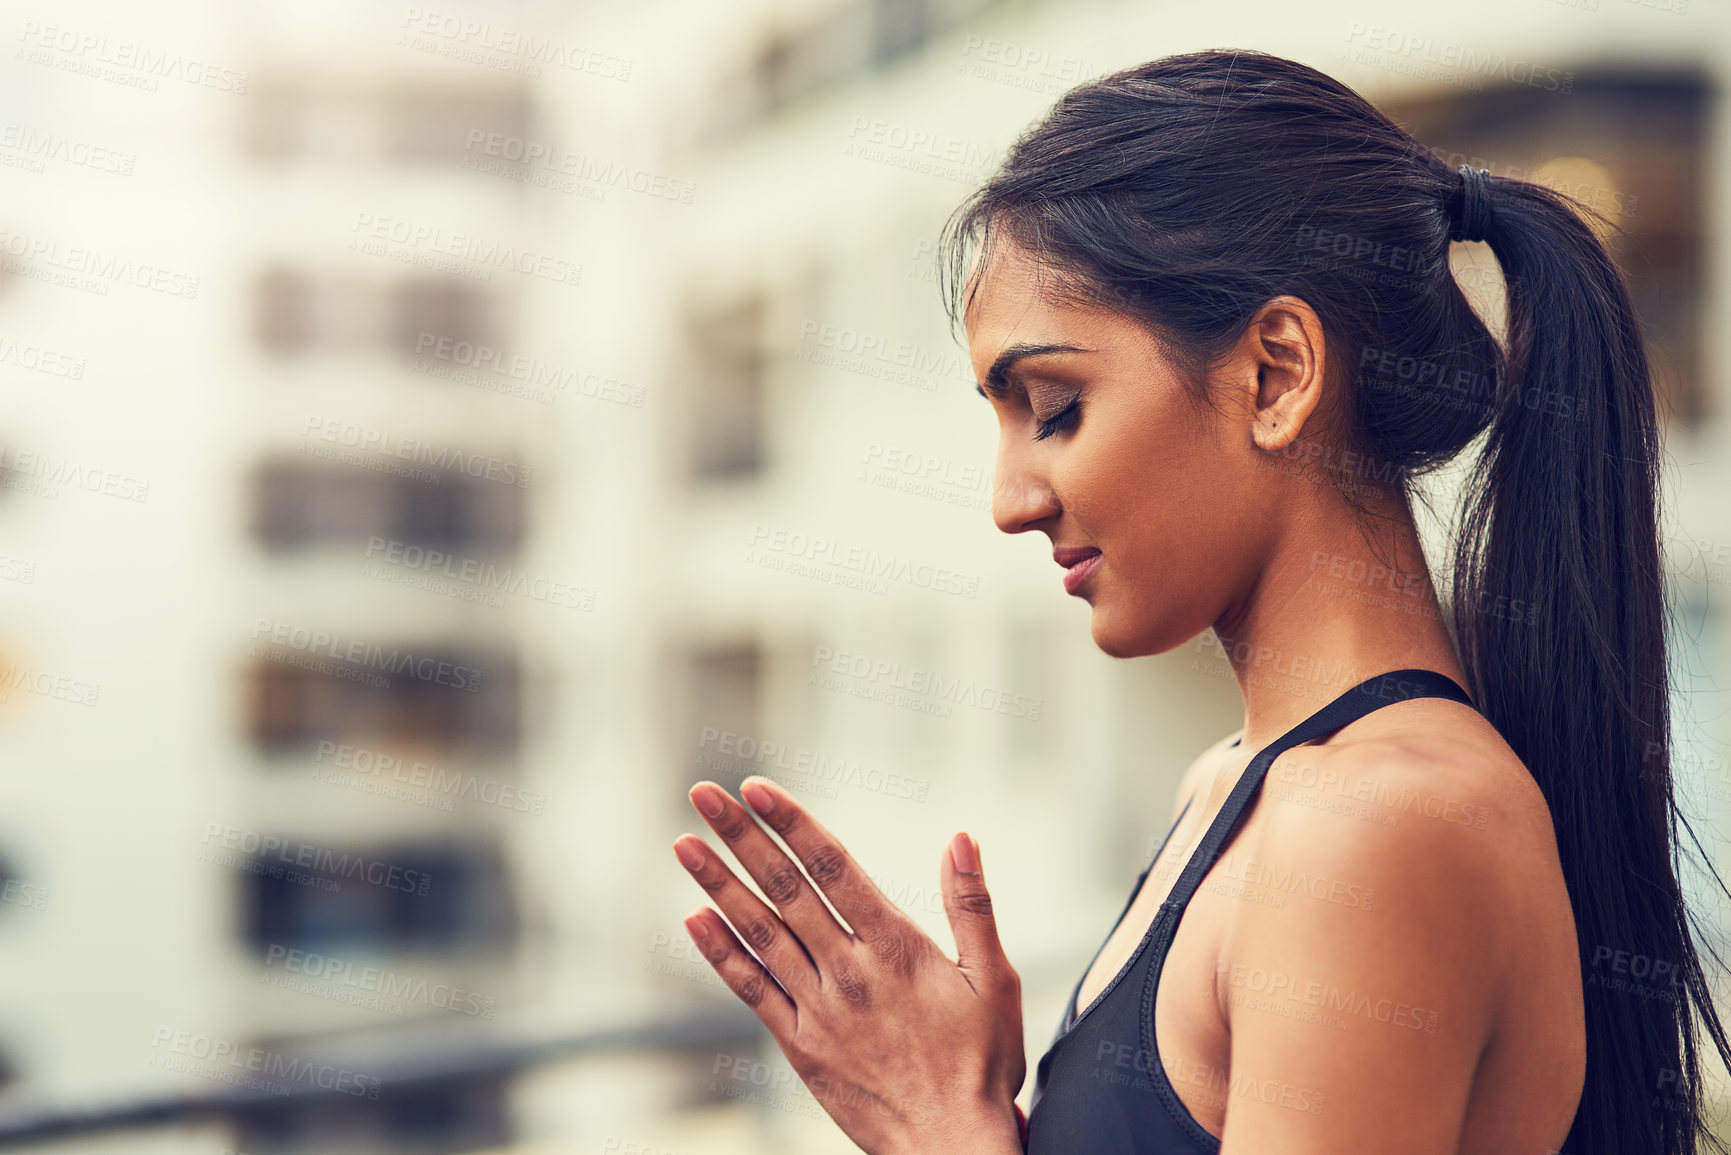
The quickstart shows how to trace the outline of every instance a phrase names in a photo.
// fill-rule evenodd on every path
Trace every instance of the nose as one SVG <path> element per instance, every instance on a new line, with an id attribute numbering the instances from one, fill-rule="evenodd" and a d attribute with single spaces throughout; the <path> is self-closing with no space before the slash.
<path id="1" fill-rule="evenodd" d="M 1007 447 L 1001 445 L 994 475 L 992 510 L 994 522 L 1002 532 L 1013 534 L 1032 529 L 1056 516 L 1062 509 L 1055 492 L 1041 471 L 1026 459 L 1009 451 Z"/>

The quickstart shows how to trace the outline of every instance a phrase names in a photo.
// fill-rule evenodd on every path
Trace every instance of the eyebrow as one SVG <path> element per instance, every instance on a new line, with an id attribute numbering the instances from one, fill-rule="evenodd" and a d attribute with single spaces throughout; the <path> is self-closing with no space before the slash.
<path id="1" fill-rule="evenodd" d="M 1002 396 L 1009 392 L 1008 372 L 1015 364 L 1024 358 L 1053 353 L 1070 352 L 1092 352 L 1093 350 L 1062 344 L 1033 344 L 1023 343 L 1006 347 L 997 357 L 986 374 L 985 383 L 976 383 L 976 392 L 989 400 L 991 395 Z"/>

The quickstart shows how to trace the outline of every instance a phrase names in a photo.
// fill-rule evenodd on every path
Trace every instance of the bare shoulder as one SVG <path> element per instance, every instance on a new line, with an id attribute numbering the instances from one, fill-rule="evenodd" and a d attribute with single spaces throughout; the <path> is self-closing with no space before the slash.
<path id="1" fill-rule="evenodd" d="M 1402 922 L 1404 931 L 1429 939 L 1428 928 L 1443 927 L 1473 943 L 1480 971 L 1498 959 L 1512 968 L 1534 947 L 1574 950 L 1572 922 L 1548 805 L 1528 770 L 1482 715 L 1461 703 L 1434 699 L 1396 704 L 1343 731 L 1339 744 L 1290 749 L 1274 762 L 1264 782 L 1265 813 L 1255 851 L 1270 862 L 1300 863 L 1378 894 L 1379 923 Z"/>
<path id="2" fill-rule="evenodd" d="M 1270 766 L 1258 804 L 1220 867 L 1220 893 L 1243 900 L 1223 906 L 1215 995 L 1230 1036 L 1233 1070 L 1277 1070 L 1292 1084 L 1326 1090 L 1334 1149 L 1358 1149 L 1361 1130 L 1381 1135 L 1398 1126 L 1416 1149 L 1454 1150 L 1479 1071 L 1522 1072 L 1565 1126 L 1584 1078 L 1584 1025 L 1579 952 L 1547 805 L 1526 768 L 1477 711 L 1450 700 L 1397 703 L 1339 731 L 1333 744 L 1287 749 Z M 1228 1109 L 1228 1132 L 1286 1134 L 1291 1121 L 1251 1106 Z"/>
<path id="3" fill-rule="evenodd" d="M 1547 802 L 1529 770 L 1488 721 L 1473 708 L 1447 699 L 1417 699 L 1384 709 L 1343 732 L 1339 744 L 1294 750 L 1322 768 L 1336 798 L 1369 802 L 1384 819 L 1399 819 L 1377 825 L 1414 832 L 1424 818 L 1423 828 L 1441 833 L 1454 829 L 1493 833 L 1492 837 L 1470 841 L 1474 856 L 1492 856 L 1501 867 L 1532 856 L 1557 858 L 1552 822 Z M 1419 839 L 1419 845 L 1444 854 L 1449 840 Z"/>

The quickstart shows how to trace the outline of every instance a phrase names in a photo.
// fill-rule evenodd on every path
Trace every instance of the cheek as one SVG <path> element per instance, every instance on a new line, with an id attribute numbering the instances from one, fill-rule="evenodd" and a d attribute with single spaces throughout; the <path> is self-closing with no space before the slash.
<path id="1" fill-rule="evenodd" d="M 1213 433 L 1189 415 L 1162 412 L 1126 417 L 1100 433 L 1068 470 L 1066 510 L 1074 515 L 1085 539 L 1101 548 L 1114 573 L 1134 581 L 1157 578 L 1159 587 L 1174 595 L 1194 580 L 1206 588 L 1210 570 L 1217 570 L 1221 552 L 1239 519 L 1244 467 L 1223 450 Z"/>

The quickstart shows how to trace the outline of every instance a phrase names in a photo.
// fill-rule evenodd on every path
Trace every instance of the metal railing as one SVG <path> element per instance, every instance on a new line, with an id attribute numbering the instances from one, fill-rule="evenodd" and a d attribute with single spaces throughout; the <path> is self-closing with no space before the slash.
<path id="1" fill-rule="evenodd" d="M 436 1042 L 391 1040 L 364 1061 L 364 1068 L 382 1092 L 510 1073 L 550 1061 L 591 1055 L 648 1051 L 669 1052 L 711 1045 L 757 1043 L 768 1036 L 759 1020 L 743 1008 L 687 1014 L 574 1033 L 451 1036 Z M 271 1083 L 261 1079 L 261 1085 L 107 1100 L 89 1104 L 9 1105 L 0 1097 L 0 1147 L 13 1147 L 77 1135 L 142 1127 L 238 1117 L 291 1104 L 353 1100 L 353 1089 L 298 1082 Z M 299 1056 L 305 1061 L 355 1065 L 354 1054 L 308 1052 Z"/>

